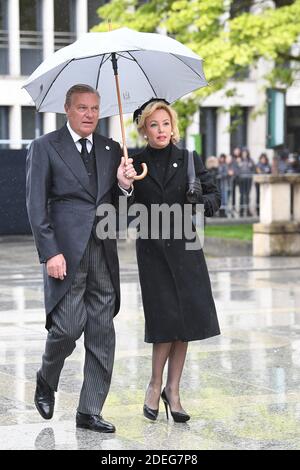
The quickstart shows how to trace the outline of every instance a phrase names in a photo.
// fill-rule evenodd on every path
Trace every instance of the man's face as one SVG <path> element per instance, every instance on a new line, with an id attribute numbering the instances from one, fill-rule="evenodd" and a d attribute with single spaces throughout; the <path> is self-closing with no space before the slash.
<path id="1" fill-rule="evenodd" d="M 65 105 L 65 111 L 71 127 L 74 131 L 82 137 L 86 137 L 90 134 L 93 133 L 98 123 L 99 115 L 99 99 L 97 95 L 93 93 L 74 93 L 71 98 L 71 102 L 70 106 Z"/>

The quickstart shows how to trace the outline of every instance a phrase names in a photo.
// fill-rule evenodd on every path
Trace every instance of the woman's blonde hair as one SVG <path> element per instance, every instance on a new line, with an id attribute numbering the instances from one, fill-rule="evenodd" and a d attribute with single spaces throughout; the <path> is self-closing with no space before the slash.
<path id="1" fill-rule="evenodd" d="M 173 108 L 162 101 L 157 101 L 148 104 L 145 108 L 142 113 L 138 118 L 137 130 L 141 136 L 144 136 L 145 130 L 146 119 L 153 114 L 156 110 L 160 109 L 164 109 L 168 113 L 170 117 L 172 130 L 173 134 L 171 137 L 171 142 L 175 143 L 179 142 L 180 138 L 178 126 L 178 117 L 176 112 Z"/>

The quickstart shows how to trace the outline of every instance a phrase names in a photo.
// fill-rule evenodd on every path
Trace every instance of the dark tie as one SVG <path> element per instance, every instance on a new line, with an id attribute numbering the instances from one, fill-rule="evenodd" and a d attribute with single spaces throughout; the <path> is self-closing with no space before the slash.
<path id="1" fill-rule="evenodd" d="M 91 169 L 92 161 L 92 155 L 88 153 L 87 146 L 86 144 L 88 139 L 84 138 L 78 140 L 82 147 L 81 150 L 81 156 L 87 170 L 88 175 L 91 176 L 91 175 L 92 167 Z"/>

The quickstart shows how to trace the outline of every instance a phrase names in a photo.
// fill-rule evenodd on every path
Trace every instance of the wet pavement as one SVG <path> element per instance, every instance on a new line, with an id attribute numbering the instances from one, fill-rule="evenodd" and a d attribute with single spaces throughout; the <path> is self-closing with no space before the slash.
<path id="1" fill-rule="evenodd" d="M 82 377 L 84 349 L 82 340 L 78 341 L 77 348 L 66 361 L 61 377 L 54 416 L 51 421 L 44 421 L 37 412 L 33 403 L 36 370 L 39 368 L 45 340 L 42 282 L 41 272 L 31 237 L 0 237 L 0 449 L 148 449 L 196 450 L 207 449 L 300 449 L 300 258 L 254 258 L 250 257 L 208 258 L 208 264 L 222 332 L 220 337 L 190 343 L 185 370 L 183 375 L 181 396 L 183 405 L 193 418 L 185 425 L 166 420 L 162 402 L 157 422 L 150 422 L 142 416 L 142 407 L 151 365 L 151 345 L 143 342 L 143 313 L 133 243 L 120 243 L 122 309 L 115 322 L 117 337 L 116 358 L 110 394 L 104 407 L 104 417 L 117 425 L 116 435 L 105 435 L 75 429 L 75 415 Z"/>

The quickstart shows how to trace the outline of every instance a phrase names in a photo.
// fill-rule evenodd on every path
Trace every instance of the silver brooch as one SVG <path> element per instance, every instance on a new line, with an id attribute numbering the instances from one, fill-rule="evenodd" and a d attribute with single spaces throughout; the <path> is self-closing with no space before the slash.
<path id="1" fill-rule="evenodd" d="M 176 167 L 178 166 L 177 163 L 173 163 L 173 167 L 177 168 Z"/>
<path id="2" fill-rule="evenodd" d="M 108 146 L 104 147 L 107 149 L 105 150 L 110 150 L 110 147 Z"/>

